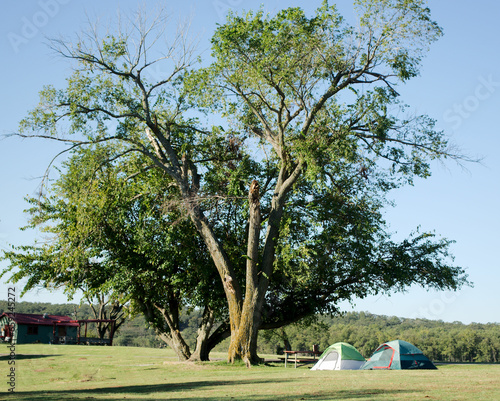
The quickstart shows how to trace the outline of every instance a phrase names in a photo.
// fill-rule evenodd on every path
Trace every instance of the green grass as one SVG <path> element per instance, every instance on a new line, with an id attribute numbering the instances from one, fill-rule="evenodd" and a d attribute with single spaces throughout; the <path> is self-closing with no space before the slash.
<path id="1" fill-rule="evenodd" d="M 296 369 L 292 367 L 284 368 L 282 364 L 269 364 L 248 369 L 240 365 L 232 366 L 222 361 L 205 363 L 179 363 L 171 351 L 147 348 L 47 345 L 16 345 L 16 394 L 7 394 L 7 377 L 9 366 L 5 356 L 0 359 L 0 375 L 5 379 L 0 381 L 0 400 L 52 401 L 69 400 L 333 400 L 500 400 L 500 365 L 443 365 L 436 371 L 311 371 L 305 366 Z M 216 354 L 211 357 L 225 358 L 223 354 Z M 0 353 L 6 354 L 7 348 Z"/>

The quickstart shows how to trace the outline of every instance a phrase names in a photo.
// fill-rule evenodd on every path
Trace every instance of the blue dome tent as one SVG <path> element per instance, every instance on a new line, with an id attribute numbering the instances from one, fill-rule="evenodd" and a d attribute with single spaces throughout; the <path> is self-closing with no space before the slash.
<path id="1" fill-rule="evenodd" d="M 405 341 L 399 340 L 394 340 L 380 345 L 374 352 L 361 368 L 362 369 L 437 369 L 435 365 L 423 354 L 423 352 L 413 345 Z"/>

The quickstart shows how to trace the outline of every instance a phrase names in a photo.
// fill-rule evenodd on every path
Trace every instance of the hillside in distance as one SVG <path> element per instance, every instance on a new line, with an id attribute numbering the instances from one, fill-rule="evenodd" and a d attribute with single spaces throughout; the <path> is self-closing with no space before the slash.
<path id="1" fill-rule="evenodd" d="M 467 362 L 496 363 L 500 362 L 500 323 L 476 324 L 464 324 L 460 322 L 449 323 L 438 320 L 416 319 L 371 314 L 367 312 L 351 312 L 338 316 L 316 316 L 283 328 L 261 332 L 259 338 L 259 354 L 281 354 L 284 349 L 301 350 L 311 349 L 316 343 L 321 351 L 335 342 L 347 342 L 355 346 L 366 359 L 382 343 L 397 339 L 408 341 L 418 347 L 433 361 L 450 362 Z M 124 346 L 164 347 L 165 345 L 148 325 L 141 314 L 128 318 L 115 335 L 114 344 Z M 26 313 L 64 315 L 79 319 L 94 319 L 90 306 L 86 304 L 59 304 L 20 302 L 15 305 L 17 313 Z M 185 311 L 182 317 L 182 332 L 190 346 L 194 347 L 200 314 L 195 310 L 191 312 Z M 223 352 L 227 350 L 228 340 L 224 340 L 214 350 Z M 8 301 L 0 301 L 0 313 L 8 311 Z"/>

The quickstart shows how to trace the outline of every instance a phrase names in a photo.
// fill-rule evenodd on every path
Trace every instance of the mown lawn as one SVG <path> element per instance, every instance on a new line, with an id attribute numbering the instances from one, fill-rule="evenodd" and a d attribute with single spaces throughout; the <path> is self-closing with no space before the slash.
<path id="1" fill-rule="evenodd" d="M 0 399 L 35 401 L 80 400 L 482 400 L 500 400 L 500 365 L 441 365 L 437 371 L 311 371 L 305 366 L 296 369 L 292 367 L 284 368 L 282 364 L 269 364 L 248 369 L 243 366 L 229 366 L 225 362 L 195 363 L 179 363 L 171 351 L 147 348 L 47 345 L 16 345 L 15 394 L 7 394 L 9 368 L 7 355 L 2 357 L 0 363 L 0 373 L 4 379 L 0 385 Z M 9 349 L 5 348 L 0 354 L 5 355 Z M 225 357 L 217 354 L 212 357 Z"/>

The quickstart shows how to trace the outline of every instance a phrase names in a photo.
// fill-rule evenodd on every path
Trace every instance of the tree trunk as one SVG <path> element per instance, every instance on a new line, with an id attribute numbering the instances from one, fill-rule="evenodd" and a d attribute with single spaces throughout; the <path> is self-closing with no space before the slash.
<path id="1" fill-rule="evenodd" d="M 120 302 L 115 301 L 112 306 L 112 308 L 109 315 L 110 319 L 114 319 L 115 321 L 113 328 L 113 332 L 110 331 L 110 335 L 114 335 L 115 332 L 122 326 L 125 321 L 125 312 L 123 311 L 124 307 L 125 306 L 119 303 Z"/>
<path id="2" fill-rule="evenodd" d="M 283 326 L 282 328 L 281 326 L 280 331 L 281 337 L 283 341 L 285 350 L 290 351 L 291 349 L 291 344 L 290 344 L 288 336 Z"/>
<path id="3" fill-rule="evenodd" d="M 258 331 L 261 321 L 261 313 L 274 263 L 275 252 L 286 195 L 301 174 L 302 164 L 298 163 L 289 174 L 286 166 L 282 166 L 272 203 L 261 266 L 256 263 L 259 259 L 259 242 L 261 223 L 259 193 L 259 183 L 255 180 L 251 183 L 249 194 L 249 206 L 250 212 L 247 255 L 245 297 L 244 297 L 230 261 L 222 246 L 219 242 L 202 211 L 185 184 L 181 186 L 181 191 L 186 202 L 186 207 L 194 224 L 204 241 L 221 277 L 228 304 L 229 319 L 231 334 L 231 340 L 228 352 L 228 361 L 232 362 L 241 359 L 249 366 L 260 361 L 257 354 L 257 343 Z"/>
<path id="4" fill-rule="evenodd" d="M 170 331 L 167 333 L 158 327 L 155 328 L 158 334 L 176 353 L 180 360 L 184 361 L 189 359 L 191 355 L 189 347 L 185 341 L 179 329 L 178 305 L 171 300 L 169 303 L 170 311 L 157 305 L 154 305 L 157 310 L 161 313 Z"/>
<path id="5" fill-rule="evenodd" d="M 248 367 L 255 363 L 260 362 L 256 351 L 258 328 L 260 323 L 260 315 L 258 291 L 259 281 L 258 275 L 259 271 L 257 262 L 259 258 L 259 241 L 261 226 L 260 204 L 259 197 L 259 185 L 257 181 L 253 179 L 249 192 L 249 225 L 247 251 L 246 272 L 246 286 L 245 297 L 238 329 L 234 336 L 232 336 L 228 358 L 231 363 L 238 359 L 242 359 Z"/>
<path id="6" fill-rule="evenodd" d="M 232 362 L 237 359 L 241 359 L 249 366 L 260 362 L 257 352 L 258 331 L 261 324 L 263 307 L 274 263 L 276 246 L 278 241 L 280 224 L 283 214 L 286 196 L 302 172 L 302 164 L 298 163 L 290 174 L 287 171 L 286 166 L 282 166 L 272 203 L 272 209 L 269 217 L 265 243 L 260 266 L 256 265 L 259 259 L 258 248 L 261 224 L 259 193 L 259 186 L 256 180 L 251 183 L 249 194 L 249 213 L 250 211 L 246 273 L 246 291 L 239 323 L 236 333 L 232 331 L 228 360 Z"/>
<path id="7" fill-rule="evenodd" d="M 231 336 L 231 341 L 228 352 L 228 361 L 232 363 L 237 360 L 243 360 L 248 367 L 261 362 L 261 358 L 258 357 L 257 350 L 257 338 L 260 321 L 260 312 L 258 309 L 257 297 L 245 298 L 244 307 L 241 315 L 240 324 L 236 333 Z"/>
<path id="8" fill-rule="evenodd" d="M 195 350 L 188 360 L 193 361 L 209 361 L 209 354 L 210 350 L 209 345 L 209 336 L 213 326 L 215 316 L 214 312 L 209 306 L 205 307 L 199 327 L 197 331 L 197 339 L 196 346 Z"/>
<path id="9" fill-rule="evenodd" d="M 93 303 L 93 299 L 88 296 L 86 297 L 88 301 L 94 316 L 96 320 L 106 319 L 106 307 L 108 303 L 105 299 L 105 294 L 100 294 L 96 296 L 97 301 L 98 311 L 96 309 Z M 98 322 L 96 325 L 99 339 L 103 339 L 108 329 L 109 324 L 102 322 Z"/>
<path id="10" fill-rule="evenodd" d="M 229 322 L 231 333 L 231 343 L 235 342 L 240 324 L 242 312 L 242 294 L 241 289 L 228 257 L 217 239 L 206 218 L 197 206 L 189 209 L 192 220 L 205 243 L 215 265 L 217 269 L 222 282 L 228 305 L 229 318 Z M 234 360 L 232 357 L 228 359 Z"/>
<path id="11" fill-rule="evenodd" d="M 178 357 L 180 361 L 187 361 L 191 356 L 190 352 L 189 347 L 185 342 L 181 334 L 178 330 L 169 333 L 165 332 L 161 332 L 159 329 L 155 329 L 156 333 L 163 341 L 167 343 L 168 346 L 172 348 Z"/>
<path id="12" fill-rule="evenodd" d="M 157 336 L 165 342 L 168 346 L 172 348 L 177 355 L 180 361 L 188 360 L 191 355 L 189 347 L 184 340 L 179 330 L 178 307 L 178 303 L 172 296 L 166 306 L 171 310 L 167 311 L 166 309 L 151 302 L 144 302 L 138 299 L 135 299 L 142 312 L 146 317 L 146 320 L 151 323 Z"/>

